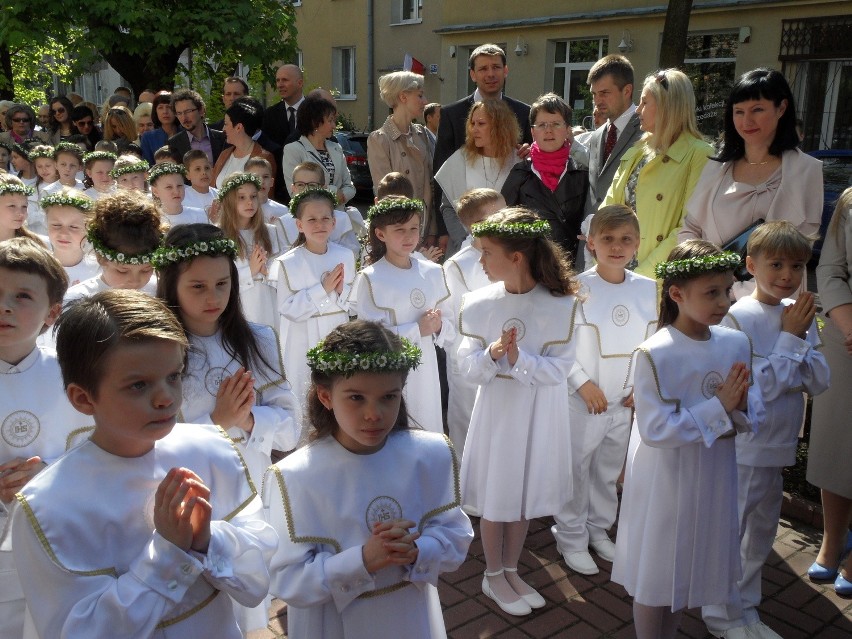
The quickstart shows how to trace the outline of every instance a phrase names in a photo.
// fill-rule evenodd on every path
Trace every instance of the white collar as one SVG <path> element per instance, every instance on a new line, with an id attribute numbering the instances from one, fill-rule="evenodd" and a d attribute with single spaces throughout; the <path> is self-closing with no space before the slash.
<path id="1" fill-rule="evenodd" d="M 39 356 L 41 350 L 37 347 L 34 347 L 32 351 L 22 360 L 19 363 L 14 365 L 0 359 L 0 374 L 11 374 L 22 373 L 31 368 Z"/>
<path id="2" fill-rule="evenodd" d="M 627 110 L 618 117 L 614 122 L 614 123 L 617 128 L 619 136 L 623 132 L 627 124 L 637 109 L 636 105 L 631 103 Z"/>
<path id="3" fill-rule="evenodd" d="M 473 94 L 473 101 L 476 102 L 484 101 L 484 99 L 481 94 L 478 87 L 477 87 Z M 503 96 L 503 92 L 501 91 L 498 98 L 502 100 Z"/>

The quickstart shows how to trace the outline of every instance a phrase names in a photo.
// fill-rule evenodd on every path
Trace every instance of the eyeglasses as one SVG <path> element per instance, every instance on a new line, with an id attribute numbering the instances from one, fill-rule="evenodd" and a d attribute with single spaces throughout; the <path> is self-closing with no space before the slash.
<path id="1" fill-rule="evenodd" d="M 177 112 L 175 112 L 175 115 L 179 118 L 183 117 L 185 115 L 189 115 L 199 110 L 198 108 L 191 108 L 183 111 Z"/>
<path id="2" fill-rule="evenodd" d="M 51 112 L 55 115 L 61 114 L 66 112 L 66 109 L 62 107 L 61 107 L 57 109 L 52 109 Z"/>
<path id="3" fill-rule="evenodd" d="M 305 182 L 297 181 L 293 182 L 293 186 L 301 189 L 308 188 L 317 188 L 322 187 L 322 184 L 315 182 Z"/>
<path id="4" fill-rule="evenodd" d="M 669 87 L 669 83 L 664 71 L 660 71 L 655 77 L 656 82 L 662 86 L 664 90 L 668 91 Z"/>
<path id="5" fill-rule="evenodd" d="M 531 128 L 542 131 L 551 130 L 557 131 L 563 129 L 568 125 L 564 122 L 544 122 L 546 123 L 530 124 Z"/>
<path id="6" fill-rule="evenodd" d="M 16 123 L 28 123 L 31 121 L 29 117 L 25 117 L 21 118 L 22 117 L 14 118 L 13 116 L 12 121 Z"/>
<path id="7" fill-rule="evenodd" d="M 83 128 L 87 128 L 92 127 L 94 123 L 93 122 L 92 120 L 81 120 L 74 123 L 75 125 L 78 129 Z"/>

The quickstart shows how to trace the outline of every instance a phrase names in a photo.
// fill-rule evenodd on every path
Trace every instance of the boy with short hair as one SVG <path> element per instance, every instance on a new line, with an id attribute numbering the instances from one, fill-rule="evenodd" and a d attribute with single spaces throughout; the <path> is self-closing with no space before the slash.
<path id="1" fill-rule="evenodd" d="M 183 203 L 186 207 L 203 210 L 209 214 L 210 210 L 217 198 L 218 190 L 211 186 L 212 169 L 209 159 L 204 151 L 199 149 L 192 149 L 183 156 L 183 165 L 186 170 L 186 177 L 191 187 L 185 189 Z"/>
<path id="2" fill-rule="evenodd" d="M 821 344 L 815 320 L 815 302 L 813 293 L 801 292 L 795 301 L 789 298 L 799 290 L 811 252 L 811 241 L 787 221 L 766 222 L 752 232 L 747 245 L 746 269 L 754 276 L 756 287 L 751 295 L 738 299 L 721 324 L 746 332 L 752 343 L 754 356 L 752 369 L 753 381 L 760 386 L 766 411 L 766 421 L 757 432 L 738 434 L 736 438 L 742 577 L 737 583 L 741 605 L 707 606 L 701 610 L 710 633 L 718 637 L 779 637 L 760 620 L 757 609 L 761 599 L 761 569 L 774 543 L 783 495 L 782 469 L 795 463 L 799 432 L 805 408 L 804 391 L 815 396 L 828 388 L 830 375 L 826 360 L 818 350 Z"/>
<path id="3" fill-rule="evenodd" d="M 63 267 L 46 248 L 26 237 L 0 241 L 0 637 L 21 637 L 23 632 L 25 603 L 13 556 L 9 517 L 16 493 L 35 477 L 48 463 L 52 463 L 64 453 L 67 439 L 73 430 L 87 425 L 91 422 L 72 408 L 63 391 L 59 367 L 54 350 L 36 347 L 37 338 L 52 326 L 59 315 L 68 280 Z"/>
<path id="4" fill-rule="evenodd" d="M 176 155 L 168 145 L 164 145 L 156 150 L 154 154 L 154 165 L 167 162 L 174 163 L 181 163 L 182 158 L 176 156 Z"/>
<path id="5" fill-rule="evenodd" d="M 572 500 L 556 517 L 552 532 L 568 567 L 581 574 L 597 574 L 599 570 L 589 551 L 589 546 L 606 562 L 614 559 L 614 545 L 607 532 L 615 522 L 618 505 L 616 483 L 624 465 L 630 434 L 632 407 L 632 381 L 628 377 L 633 350 L 654 332 L 658 314 L 656 282 L 626 268 L 636 255 L 640 241 L 639 223 L 633 210 L 623 205 L 612 205 L 600 209 L 592 219 L 588 237 L 588 247 L 598 263 L 578 276 L 584 300 L 575 319 L 576 362 L 568 378 L 574 488 Z"/>
<path id="6" fill-rule="evenodd" d="M 446 350 L 448 395 L 446 419 L 450 437 L 460 459 L 462 454 L 478 385 L 472 382 L 461 373 L 461 361 L 456 357 L 463 337 L 459 332 L 453 345 Z M 452 306 L 453 317 L 459 317 L 463 295 L 491 284 L 480 263 L 481 253 L 477 244 L 469 234 L 462 244 L 460 250 L 444 262 L 443 267 L 450 296 L 446 302 Z M 472 224 L 479 222 L 506 206 L 504 198 L 498 191 L 487 188 L 476 188 L 465 192 L 458 201 L 457 211 L 460 221 L 469 233 Z"/>
<path id="7" fill-rule="evenodd" d="M 254 156 L 247 160 L 244 168 L 246 172 L 252 173 L 258 176 L 261 180 L 261 187 L 258 193 L 258 200 L 263 211 L 264 217 L 268 222 L 273 224 L 281 217 L 289 214 L 289 208 L 285 205 L 270 199 L 268 194 L 274 185 L 274 171 L 272 166 L 268 160 L 260 156 Z M 288 247 L 292 245 L 288 238 Z"/>
<path id="8" fill-rule="evenodd" d="M 12 524 L 16 563 L 35 629 L 41 637 L 205 638 L 242 639 L 229 596 L 247 607 L 259 604 L 267 594 L 269 583 L 267 565 L 277 547 L 277 533 L 263 521 L 261 504 L 241 458 L 224 431 L 211 425 L 175 424 L 181 402 L 181 382 L 187 339 L 179 321 L 163 302 L 137 291 L 111 290 L 83 299 L 66 309 L 59 321 L 57 347 L 67 396 L 77 410 L 94 418 L 95 426 L 91 436 L 34 479 L 16 496 L 19 503 Z"/>
<path id="9" fill-rule="evenodd" d="M 410 199 L 414 199 L 414 189 L 411 181 L 400 172 L 390 172 L 381 179 L 376 189 L 376 193 L 375 202 L 377 203 L 381 200 L 390 195 L 398 195 Z"/>

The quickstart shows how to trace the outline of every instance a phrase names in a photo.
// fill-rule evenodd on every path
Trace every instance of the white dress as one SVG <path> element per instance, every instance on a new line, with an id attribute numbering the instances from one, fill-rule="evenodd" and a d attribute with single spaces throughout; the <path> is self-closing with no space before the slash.
<path id="1" fill-rule="evenodd" d="M 356 258 L 360 255 L 361 247 L 359 240 L 359 229 L 355 228 L 352 221 L 345 211 L 334 210 L 335 225 L 327 241 L 340 245 L 350 250 Z M 264 204 L 264 206 L 274 204 L 281 209 L 275 210 L 275 218 L 273 222 L 282 236 L 287 250 L 295 243 L 299 233 L 296 223 L 296 219 L 286 206 L 271 201 Z M 264 215 L 269 219 L 269 210 L 264 208 Z"/>
<path id="2" fill-rule="evenodd" d="M 277 534 L 263 519 L 260 500 L 240 457 L 223 431 L 208 426 L 179 424 L 144 456 L 132 458 L 114 456 L 87 440 L 42 472 L 22 492 L 12 525 L 17 567 L 39 637 L 114 637 L 146 639 L 241 638 L 229 596 L 246 605 L 257 605 L 266 596 L 269 584 L 268 563 L 277 545 Z M 211 491 L 212 514 L 210 543 L 207 553 L 185 552 L 155 532 L 153 512 L 157 487 L 170 469 L 185 466 L 199 475 Z"/>
<path id="3" fill-rule="evenodd" d="M 378 321 L 422 349 L 422 363 L 409 373 L 404 393 L 408 413 L 418 425 L 433 432 L 443 433 L 443 424 L 440 389 L 435 345 L 447 347 L 453 343 L 455 332 L 451 311 L 443 302 L 450 297 L 442 267 L 427 261 L 410 258 L 410 268 L 402 269 L 390 264 L 385 257 L 377 262 L 366 267 L 359 274 L 353 289 L 359 319 Z M 442 307 L 442 325 L 439 335 L 421 336 L 418 322 L 426 311 Z"/>
<path id="4" fill-rule="evenodd" d="M 757 430 L 764 418 L 759 389 L 755 384 L 749 389 L 747 414 L 736 410 L 729 415 L 715 395 L 716 387 L 724 381 L 733 363 L 741 362 L 751 367 L 750 341 L 742 332 L 712 325 L 708 341 L 695 341 L 669 325 L 644 342 L 634 354 L 634 397 L 636 414 L 629 445 L 612 580 L 623 585 L 636 602 L 647 606 L 670 607 L 672 611 L 705 605 L 729 603 L 737 598 L 736 582 L 740 575 L 737 505 L 737 476 L 734 442 L 735 431 Z"/>
<path id="5" fill-rule="evenodd" d="M 440 574 L 456 570 L 463 562 L 473 535 L 470 522 L 459 507 L 458 464 L 447 438 L 418 430 L 392 431 L 381 450 L 367 455 L 349 452 L 330 435 L 301 448 L 268 470 L 264 481 L 263 500 L 269 521 L 282 539 L 270 566 L 272 581 L 270 592 L 288 603 L 288 638 L 293 639 L 366 639 L 398 637 L 409 639 L 436 639 L 446 637 L 436 585 Z M 364 566 L 361 547 L 370 536 L 373 522 L 401 518 L 415 521 L 421 536 L 416 542 L 419 553 L 414 565 L 388 567 L 371 575 Z"/>
<path id="6" fill-rule="evenodd" d="M 310 370 L 307 364 L 306 353 L 329 334 L 334 328 L 348 320 L 348 301 L 353 280 L 355 276 L 355 266 L 352 252 L 329 241 L 326 253 L 320 255 L 311 252 L 304 245 L 294 248 L 275 260 L 270 273 L 270 280 L 277 282 L 277 298 L 276 307 L 279 314 L 279 331 L 285 372 L 299 401 L 304 405 L 310 383 Z M 344 267 L 343 289 L 341 295 L 334 291 L 327 294 L 321 283 L 322 276 L 342 263 Z"/>
<path id="7" fill-rule="evenodd" d="M 446 347 L 447 365 L 448 391 L 447 423 L 450 437 L 459 457 L 462 457 L 464 446 L 478 385 L 461 373 L 461 362 L 457 355 L 463 337 L 459 331 L 452 345 Z M 488 285 L 490 282 L 480 262 L 481 252 L 472 245 L 470 236 L 462 244 L 461 249 L 445 261 L 443 266 L 450 296 L 446 303 L 452 307 L 453 318 L 458 318 L 464 294 Z"/>
<path id="8" fill-rule="evenodd" d="M 236 259 L 240 283 L 240 297 L 244 315 L 249 321 L 274 327 L 278 325 L 278 317 L 275 300 L 276 294 L 269 277 L 259 272 L 252 277 L 249 261 L 247 257 Z M 285 251 L 285 245 L 276 225 L 266 224 L 271 243 L 271 250 L 268 255 L 266 266 L 268 271 L 274 260 Z M 249 256 L 253 250 L 254 242 L 254 232 L 250 230 L 240 230 L 240 236 L 245 244 L 245 255 Z"/>
<path id="9" fill-rule="evenodd" d="M 459 319 L 460 330 L 464 337 L 457 356 L 462 360 L 462 373 L 480 385 L 472 413 L 461 469 L 463 502 L 466 512 L 494 521 L 514 522 L 558 513 L 572 496 L 572 483 L 567 378 L 574 361 L 573 327 L 579 301 L 573 296 L 554 297 L 542 284 L 523 294 L 508 294 L 502 281 L 465 295 Z M 490 356 L 489 345 L 511 327 L 517 327 L 519 355 L 515 366 L 509 366 L 507 356 L 495 362 Z"/>
<path id="10" fill-rule="evenodd" d="M 77 412 L 71 405 L 66 396 L 56 355 L 52 349 L 36 348 L 15 366 L 0 360 L 0 463 L 5 463 L 17 458 L 29 458 L 37 455 L 46 463 L 51 464 L 65 452 L 67 441 L 75 430 L 81 430 L 93 423 L 92 418 Z M 9 513 L 13 502 L 5 503 L 0 500 L 0 637 L 19 637 L 23 626 L 25 602 L 15 566 L 9 524 Z"/>

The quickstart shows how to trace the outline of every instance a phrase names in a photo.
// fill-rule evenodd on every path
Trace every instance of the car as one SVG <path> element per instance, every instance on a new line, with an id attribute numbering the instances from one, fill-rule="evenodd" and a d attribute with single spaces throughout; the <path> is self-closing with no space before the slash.
<path id="1" fill-rule="evenodd" d="M 814 246 L 814 258 L 818 259 L 829 222 L 833 214 L 837 201 L 844 190 L 852 185 L 852 150 L 845 149 L 811 150 L 809 155 L 823 162 L 823 177 L 824 201 L 818 240 Z"/>
<path id="2" fill-rule="evenodd" d="M 353 184 L 360 195 L 369 197 L 371 201 L 373 197 L 373 184 L 367 158 L 367 133 L 350 131 L 335 131 L 335 139 L 342 147 L 350 173 Z"/>

